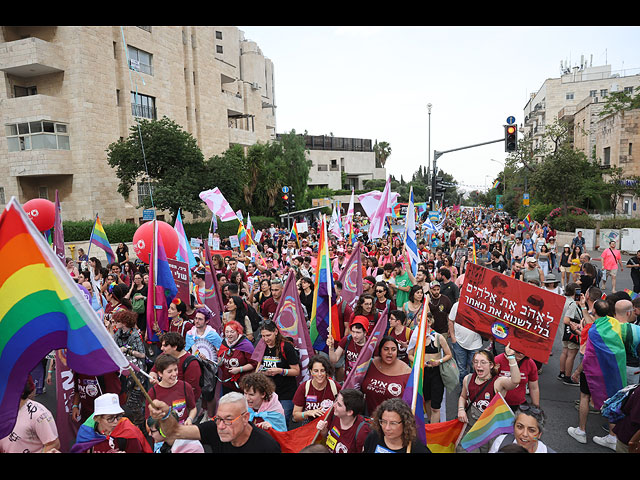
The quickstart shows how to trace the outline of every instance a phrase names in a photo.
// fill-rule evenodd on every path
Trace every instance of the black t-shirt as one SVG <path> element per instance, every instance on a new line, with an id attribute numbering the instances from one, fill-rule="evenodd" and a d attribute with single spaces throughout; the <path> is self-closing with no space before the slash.
<path id="1" fill-rule="evenodd" d="M 239 447 L 235 447 L 229 442 L 222 442 L 219 437 L 217 430 L 217 426 L 214 421 L 208 421 L 197 425 L 200 431 L 201 441 L 202 445 L 208 445 L 212 448 L 212 453 L 281 453 L 280 445 L 277 442 L 269 433 L 251 424 L 252 432 L 246 443 Z"/>
<path id="2" fill-rule="evenodd" d="M 278 354 L 278 350 L 277 346 L 270 348 L 266 346 L 262 361 L 262 369 L 265 370 L 269 368 L 277 368 L 290 369 L 292 365 L 300 365 L 300 360 L 298 352 L 290 342 L 285 340 L 282 345 L 284 351 L 284 355 Z M 297 389 L 297 382 L 296 377 L 292 376 L 277 375 L 270 377 L 274 382 L 276 386 L 276 392 L 280 400 L 292 400 Z"/>
<path id="3" fill-rule="evenodd" d="M 406 447 L 401 449 L 393 450 L 386 446 L 383 439 L 381 439 L 375 430 L 371 430 L 371 431 L 365 440 L 363 453 L 406 453 Z M 416 439 L 412 443 L 410 453 L 431 453 L 428 447 Z"/>

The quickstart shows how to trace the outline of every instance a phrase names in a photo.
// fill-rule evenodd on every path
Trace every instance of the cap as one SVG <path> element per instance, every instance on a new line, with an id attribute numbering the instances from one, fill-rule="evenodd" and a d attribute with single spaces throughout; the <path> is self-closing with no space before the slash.
<path id="1" fill-rule="evenodd" d="M 119 400 L 118 395 L 111 393 L 101 395 L 94 400 L 94 415 L 100 415 L 119 414 L 124 413 L 124 410 L 121 408 Z"/>
<path id="2" fill-rule="evenodd" d="M 526 260 L 527 263 L 532 263 L 537 261 L 535 257 L 527 257 Z"/>
<path id="3" fill-rule="evenodd" d="M 563 248 L 570 248 L 570 245 L 569 244 L 565 244 Z"/>
<path id="4" fill-rule="evenodd" d="M 557 283 L 558 281 L 554 274 L 548 274 L 545 279 L 543 283 L 547 284 L 548 283 Z"/>
<path id="5" fill-rule="evenodd" d="M 440 282 L 433 280 L 435 281 L 433 281 L 429 284 L 430 288 L 437 287 L 435 286 L 439 287 L 440 286 Z"/>
<path id="6" fill-rule="evenodd" d="M 369 322 L 368 318 L 362 315 L 356 315 L 350 324 L 350 327 L 355 324 L 359 324 L 363 326 L 366 332 L 369 328 Z"/>

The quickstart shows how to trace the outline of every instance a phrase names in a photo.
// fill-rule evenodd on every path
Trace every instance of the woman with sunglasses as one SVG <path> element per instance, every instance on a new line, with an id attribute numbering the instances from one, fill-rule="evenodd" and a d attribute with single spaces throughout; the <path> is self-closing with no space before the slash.
<path id="1" fill-rule="evenodd" d="M 508 445 L 516 444 L 522 447 L 529 453 L 556 453 L 540 440 L 543 430 L 545 419 L 544 412 L 538 408 L 524 405 L 515 412 L 514 427 L 513 433 L 505 434 L 498 436 L 494 441 L 488 453 L 497 453 L 504 447 Z"/>

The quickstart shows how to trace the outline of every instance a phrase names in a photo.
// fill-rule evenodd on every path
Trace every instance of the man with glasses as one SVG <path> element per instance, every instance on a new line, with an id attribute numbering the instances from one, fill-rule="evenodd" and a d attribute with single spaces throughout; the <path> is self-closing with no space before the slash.
<path id="1" fill-rule="evenodd" d="M 219 401 L 216 415 L 212 420 L 195 425 L 180 425 L 171 413 L 171 407 L 165 403 L 157 400 L 151 403 L 149 407 L 151 416 L 158 421 L 159 430 L 164 437 L 170 440 L 179 439 L 197 440 L 214 453 L 281 453 L 280 445 L 276 441 L 269 433 L 255 426 L 249 421 L 250 417 L 247 402 L 243 394 L 236 392 L 232 392 L 223 396 Z"/>

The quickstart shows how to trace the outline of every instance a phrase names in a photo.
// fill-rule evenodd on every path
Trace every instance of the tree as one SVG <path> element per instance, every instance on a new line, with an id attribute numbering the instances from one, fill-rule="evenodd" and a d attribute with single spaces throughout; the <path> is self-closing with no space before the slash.
<path id="1" fill-rule="evenodd" d="M 638 93 L 634 96 L 630 93 L 617 91 L 619 92 L 611 92 L 607 95 L 605 104 L 598 116 L 603 117 L 618 112 L 623 112 L 629 110 L 640 108 L 640 93 Z"/>
<path id="2" fill-rule="evenodd" d="M 195 139 L 169 118 L 164 117 L 160 120 L 141 120 L 138 125 L 134 125 L 128 138 L 111 144 L 107 147 L 107 160 L 110 166 L 116 169 L 116 174 L 120 181 L 118 191 L 126 200 L 137 181 L 149 182 L 152 189 L 152 197 L 147 197 L 140 206 L 151 207 L 170 211 L 174 220 L 180 207 L 196 216 L 202 212 L 202 201 L 197 197 L 203 186 L 202 180 L 205 176 L 205 166 L 204 159 Z"/>
<path id="3" fill-rule="evenodd" d="M 384 168 L 387 160 L 391 153 L 391 148 L 388 142 L 383 141 L 383 142 L 378 143 L 376 139 L 373 150 L 374 150 L 376 163 L 376 167 Z"/>

